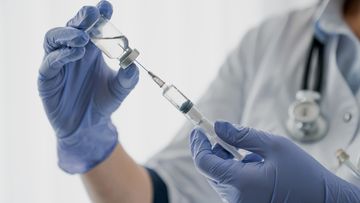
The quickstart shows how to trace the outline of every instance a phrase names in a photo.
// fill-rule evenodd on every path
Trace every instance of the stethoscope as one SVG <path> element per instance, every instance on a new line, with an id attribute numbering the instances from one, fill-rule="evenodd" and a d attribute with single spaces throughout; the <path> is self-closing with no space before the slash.
<path id="1" fill-rule="evenodd" d="M 288 113 L 288 118 L 286 125 L 289 137 L 296 141 L 306 143 L 315 142 L 323 138 L 326 134 L 328 129 L 328 125 L 326 120 L 322 114 L 320 109 L 320 105 L 322 86 L 324 75 L 325 60 L 324 57 L 325 45 L 322 43 L 314 36 L 311 45 L 310 50 L 308 54 L 301 86 L 301 89 L 297 92 L 295 101 L 289 106 Z M 358 161 L 358 165 L 356 166 L 350 161 L 349 156 L 343 149 L 337 149 L 336 156 L 340 165 L 346 165 L 356 176 L 360 178 L 360 160 Z"/>
<path id="2" fill-rule="evenodd" d="M 324 45 L 315 37 L 314 37 L 311 45 L 306 64 L 302 81 L 301 88 L 296 94 L 296 100 L 289 106 L 288 113 L 289 116 L 286 125 L 290 137 L 295 140 L 301 142 L 314 142 L 324 137 L 327 131 L 327 123 L 320 111 L 320 103 L 324 68 Z M 317 54 L 317 64 L 314 59 Z"/>

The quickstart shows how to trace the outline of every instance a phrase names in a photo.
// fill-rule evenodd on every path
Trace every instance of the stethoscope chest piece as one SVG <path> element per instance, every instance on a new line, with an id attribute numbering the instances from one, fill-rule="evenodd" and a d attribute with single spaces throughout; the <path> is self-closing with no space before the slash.
<path id="1" fill-rule="evenodd" d="M 288 110 L 289 116 L 286 125 L 288 131 L 291 138 L 297 141 L 304 142 L 313 142 L 319 140 L 325 136 L 327 129 L 325 120 L 321 114 L 320 109 L 318 102 L 320 99 L 320 93 L 310 90 L 299 90 L 296 95 L 296 99 L 290 106 Z"/>

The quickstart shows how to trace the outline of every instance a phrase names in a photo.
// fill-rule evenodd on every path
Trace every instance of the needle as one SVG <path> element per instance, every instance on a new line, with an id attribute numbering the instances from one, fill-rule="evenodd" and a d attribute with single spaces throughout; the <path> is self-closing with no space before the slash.
<path id="1" fill-rule="evenodd" d="M 134 62 L 135 62 L 142 68 L 147 72 L 150 72 L 147 68 L 138 61 L 135 59 Z"/>
<path id="2" fill-rule="evenodd" d="M 138 61 L 136 60 L 134 60 L 134 62 L 146 71 L 151 77 L 156 84 L 161 88 L 164 86 L 165 82 L 160 78 L 156 75 L 150 71 L 143 65 Z"/>

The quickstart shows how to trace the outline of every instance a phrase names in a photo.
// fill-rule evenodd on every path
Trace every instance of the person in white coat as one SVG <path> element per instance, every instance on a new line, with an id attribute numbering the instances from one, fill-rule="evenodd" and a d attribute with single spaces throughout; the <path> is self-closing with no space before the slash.
<path id="1" fill-rule="evenodd" d="M 354 187 L 360 187 L 360 178 L 348 167 L 339 164 L 335 155 L 338 149 L 346 150 L 350 157 L 348 161 L 356 164 L 360 155 L 359 121 L 360 111 L 359 107 L 360 63 L 360 2 L 355 0 L 332 0 L 324 1 L 309 8 L 292 11 L 286 14 L 270 18 L 248 32 L 239 45 L 228 57 L 214 80 L 198 104 L 199 109 L 211 120 L 223 120 L 284 136 L 306 152 L 325 168 Z M 99 14 L 110 17 L 112 12 L 110 3 L 103 1 L 96 7 L 84 7 L 77 16 L 68 22 L 67 27 L 50 30 L 46 36 L 45 45 L 46 56 L 40 69 L 39 84 L 39 91 L 50 121 L 57 133 L 59 158 L 59 164 L 62 169 L 70 173 L 80 173 L 91 198 L 96 202 L 202 202 L 213 203 L 222 202 L 223 195 L 219 196 L 211 187 L 207 179 L 198 172 L 193 162 L 189 145 L 189 134 L 193 126 L 189 123 L 184 126 L 171 143 L 142 166 L 135 163 L 117 140 L 116 128 L 111 124 L 110 115 L 120 104 L 136 83 L 138 71 L 134 65 L 127 71 L 121 70 L 114 75 L 105 71 L 102 78 L 93 77 L 91 81 L 117 77 L 119 82 L 111 83 L 110 92 L 117 93 L 115 105 L 97 97 L 96 87 L 105 83 L 90 83 L 96 88 L 85 88 L 87 80 L 82 77 L 80 69 L 105 67 L 100 51 L 82 33 Z M 315 92 L 318 96 L 310 98 L 310 103 L 319 107 L 315 120 L 319 117 L 323 118 L 324 125 L 318 124 L 318 132 L 311 138 L 306 138 L 308 131 L 297 125 L 296 104 L 304 100 L 294 97 L 298 92 L 305 90 Z M 71 122 L 58 115 L 67 110 L 58 111 L 57 107 L 76 98 L 71 104 Z M 74 92 L 76 83 L 83 88 L 81 94 L 88 91 L 82 98 L 67 95 L 66 87 L 71 86 Z M 111 105 L 109 109 L 100 108 L 106 113 L 98 114 L 92 113 L 92 101 L 98 101 L 102 104 Z M 73 111 L 80 100 L 82 112 Z M 309 54 L 312 47 L 318 47 L 317 53 Z M 207 170 L 197 165 L 206 176 Z M 101 98 L 105 98 L 109 93 L 102 93 Z M 310 196 L 296 201 L 309 200 Z M 59 84 L 63 90 L 59 92 Z M 257 160 L 258 164 L 265 160 Z"/>

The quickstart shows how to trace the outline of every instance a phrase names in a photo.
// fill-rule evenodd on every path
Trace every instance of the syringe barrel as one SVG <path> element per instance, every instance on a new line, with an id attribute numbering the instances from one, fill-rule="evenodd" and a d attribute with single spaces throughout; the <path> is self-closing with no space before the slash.
<path id="1" fill-rule="evenodd" d="M 173 85 L 163 85 L 163 95 L 174 107 L 180 111 L 185 114 L 190 110 L 193 105 L 191 101 L 181 92 Z"/>
<path id="2" fill-rule="evenodd" d="M 192 106 L 192 107 L 185 115 L 193 124 L 200 127 L 205 130 L 205 133 L 208 138 L 212 144 L 213 144 L 217 143 L 234 156 L 234 158 L 238 160 L 242 160 L 244 158 L 243 157 L 235 147 L 230 145 L 221 139 L 217 136 L 214 129 L 214 125 L 207 119 L 206 119 L 196 107 L 197 106 Z"/>
<path id="3" fill-rule="evenodd" d="M 176 108 L 181 112 L 195 125 L 200 127 L 205 130 L 206 135 L 212 144 L 218 143 L 220 145 L 226 150 L 233 155 L 236 160 L 242 160 L 243 156 L 240 154 L 236 148 L 228 144 L 218 137 L 215 132 L 214 126 L 210 121 L 206 119 L 191 101 L 181 92 L 173 85 L 163 85 L 163 96 Z"/>

